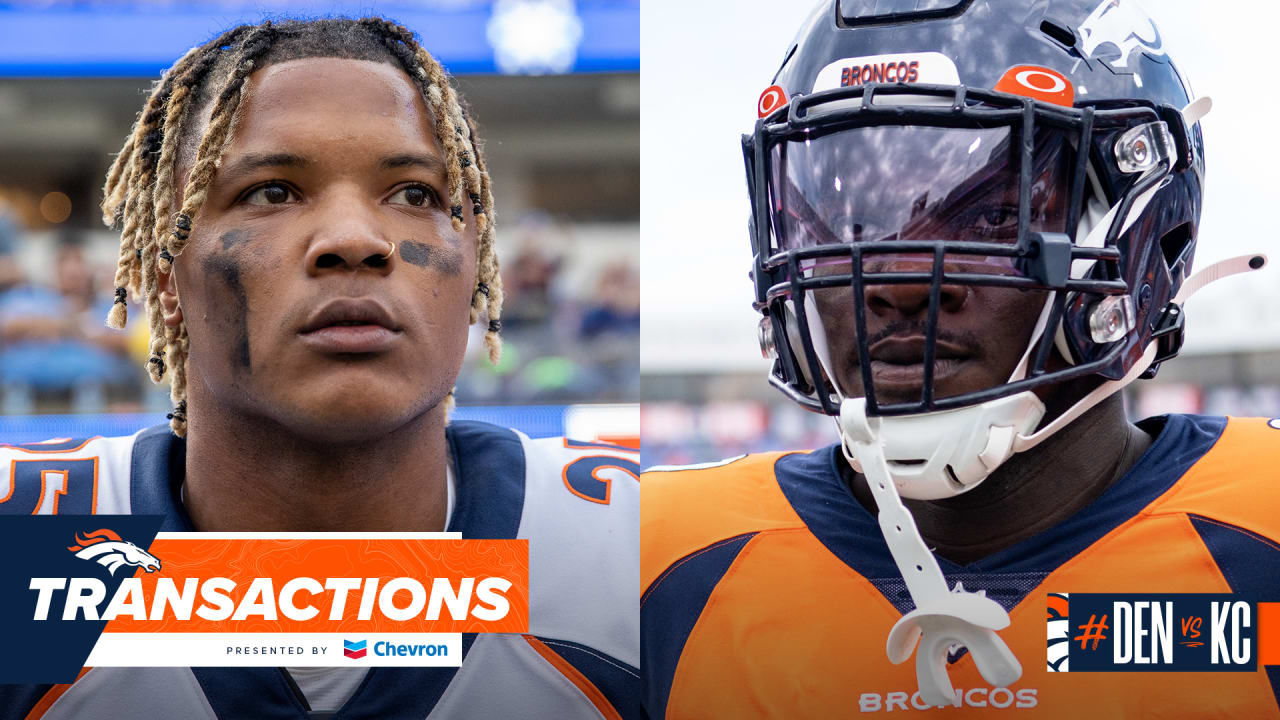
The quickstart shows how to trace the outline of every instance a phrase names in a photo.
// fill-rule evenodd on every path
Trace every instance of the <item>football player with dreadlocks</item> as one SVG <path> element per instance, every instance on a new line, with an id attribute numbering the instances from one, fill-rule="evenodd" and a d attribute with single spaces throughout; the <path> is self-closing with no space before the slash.
<path id="1" fill-rule="evenodd" d="M 484 318 L 489 357 L 498 359 L 502 287 L 494 245 L 493 196 L 475 125 L 441 65 L 403 27 L 379 18 L 271 22 L 237 27 L 185 54 L 158 82 L 106 180 L 104 218 L 122 231 L 111 326 L 124 327 L 128 293 L 142 297 L 151 334 L 150 377 L 172 383 L 171 423 L 130 436 L 0 449 L 0 476 L 13 479 L 0 513 L 147 514 L 165 516 L 161 531 L 457 531 L 467 538 L 528 538 L 531 570 L 529 635 L 464 635 L 462 668 L 91 668 L 70 685 L 0 687 L 0 717 L 31 718 L 591 718 L 633 716 L 638 712 L 637 455 L 607 446 L 585 446 L 557 438 L 538 440 L 479 422 L 446 423 L 470 325 Z M 52 470 L 66 480 L 56 502 L 44 503 L 40 473 Z"/>
<path id="2" fill-rule="evenodd" d="M 1280 668 L 1200 675 L 1191 683 L 1162 673 L 1047 673 L 1046 610 L 1048 593 L 1200 592 L 1280 599 L 1280 421 L 1171 415 L 1129 423 L 1118 391 L 1177 355 L 1183 338 L 1183 304 L 1203 283 L 1266 265 L 1262 255 L 1240 257 L 1191 273 L 1205 179 L 1200 121 L 1210 102 L 1193 97 L 1150 20 L 1128 0 L 941 0 L 927 3 L 824 0 L 808 19 L 759 102 L 755 131 L 743 138 L 752 214 L 753 270 L 762 349 L 774 362 L 768 379 L 792 400 L 833 418 L 840 442 L 817 451 L 755 455 L 693 468 L 658 468 L 646 475 L 642 503 L 642 642 L 648 714 L 668 718 L 834 718 L 873 712 L 925 713 L 944 706 L 960 717 L 984 717 L 1004 707 L 1037 717 L 1280 718 Z"/>

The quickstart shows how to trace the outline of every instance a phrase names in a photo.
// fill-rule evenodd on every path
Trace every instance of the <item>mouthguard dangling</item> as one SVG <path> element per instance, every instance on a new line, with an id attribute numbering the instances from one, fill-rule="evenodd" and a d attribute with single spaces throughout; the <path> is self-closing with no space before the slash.
<path id="1" fill-rule="evenodd" d="M 903 504 L 887 464 L 879 433 L 880 419 L 867 416 L 865 398 L 847 398 L 841 404 L 842 450 L 852 465 L 856 456 L 877 503 L 879 525 L 916 608 L 898 620 L 888 636 L 886 651 L 891 663 L 902 664 L 915 652 L 917 679 L 922 699 L 931 706 L 953 705 L 956 695 L 945 668 L 949 647 L 961 644 L 969 650 L 982 677 L 994 687 L 1006 687 L 1021 678 L 1021 665 L 996 632 L 1011 624 L 1007 612 L 983 592 L 967 592 L 959 582 L 951 591 L 933 555 L 924 543 L 909 511 Z"/>

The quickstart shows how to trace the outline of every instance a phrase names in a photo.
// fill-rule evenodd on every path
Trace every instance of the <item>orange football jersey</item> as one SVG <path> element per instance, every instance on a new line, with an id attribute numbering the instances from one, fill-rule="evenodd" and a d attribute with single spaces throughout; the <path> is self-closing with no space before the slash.
<path id="1" fill-rule="evenodd" d="M 654 718 L 838 718 L 884 713 L 896 716 L 1070 718 L 1280 718 L 1280 667 L 1262 667 L 1256 672 L 1184 673 L 1168 672 L 1050 673 L 1047 660 L 1047 593 L 1239 593 L 1261 600 L 1280 600 L 1280 421 L 1172 415 L 1143 423 L 1156 440 L 1133 468 L 1092 503 L 1057 526 L 964 567 L 939 558 L 949 584 L 986 592 L 1009 611 L 1012 625 L 999 633 L 1023 665 L 1023 677 L 1010 688 L 990 688 L 963 649 L 948 659 L 958 707 L 926 708 L 918 693 L 914 661 L 893 666 L 886 657 L 885 642 L 891 627 L 912 603 L 873 516 L 857 502 L 837 472 L 838 445 L 810 452 L 752 455 L 712 466 L 646 472 L 642 484 L 642 658 L 648 714 Z"/>

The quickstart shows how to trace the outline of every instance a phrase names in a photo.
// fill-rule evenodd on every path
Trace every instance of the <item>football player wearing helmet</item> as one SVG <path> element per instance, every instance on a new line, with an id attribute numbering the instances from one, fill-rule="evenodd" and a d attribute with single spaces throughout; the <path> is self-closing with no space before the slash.
<path id="1" fill-rule="evenodd" d="M 10 479 L 0 514 L 148 514 L 165 516 L 161 531 L 457 531 L 465 538 L 527 538 L 530 546 L 530 621 L 527 635 L 464 635 L 462 668 L 359 667 L 315 668 L 90 668 L 69 686 L 0 686 L 0 716 L 7 718 L 488 718 L 495 717 L 592 718 L 638 714 L 638 455 L 623 449 L 538 438 L 481 423 L 447 421 L 470 324 L 484 317 L 490 358 L 498 359 L 502 291 L 494 245 L 493 196 L 475 125 L 446 72 L 406 28 L 380 18 L 268 22 L 237 27 L 184 55 L 158 82 L 105 183 L 104 219 L 122 230 L 112 326 L 123 327 L 128 292 L 142 296 L 151 335 L 152 380 L 172 382 L 172 423 L 126 437 L 0 448 L 0 476 Z M 40 478 L 51 473 L 65 484 L 47 501 Z"/>
<path id="2" fill-rule="evenodd" d="M 1046 674 L 1046 599 L 1049 592 L 1232 592 L 1280 599 L 1279 429 L 1265 420 L 1170 415 L 1130 423 L 1118 391 L 1176 356 L 1182 342 L 1184 303 L 1204 282 L 1265 266 L 1264 255 L 1248 255 L 1191 273 L 1204 187 L 1204 151 L 1199 122 L 1210 101 L 1193 97 L 1150 20 L 1128 0 L 940 0 L 920 3 L 825 0 L 804 24 L 760 102 L 754 131 L 744 138 L 761 348 L 773 361 L 769 381 L 801 406 L 832 416 L 840 442 L 816 451 L 749 456 L 698 468 L 657 468 L 646 475 L 642 503 L 642 632 L 647 711 L 656 718 L 831 717 L 954 706 L 970 717 L 1014 707 L 1049 717 L 1279 717 L 1280 668 L 1208 675 L 1173 684 L 1164 673 Z"/>

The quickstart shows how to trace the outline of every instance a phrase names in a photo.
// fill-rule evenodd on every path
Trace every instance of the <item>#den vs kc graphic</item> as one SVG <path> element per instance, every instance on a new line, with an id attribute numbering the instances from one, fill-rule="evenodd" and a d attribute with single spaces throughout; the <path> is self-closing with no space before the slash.
<path id="1" fill-rule="evenodd" d="M 1047 660 L 1049 672 L 1119 672 L 1128 671 L 1255 672 L 1259 665 L 1280 665 L 1280 603 L 1259 601 L 1236 594 L 1126 594 L 1050 593 L 1047 597 Z"/>

